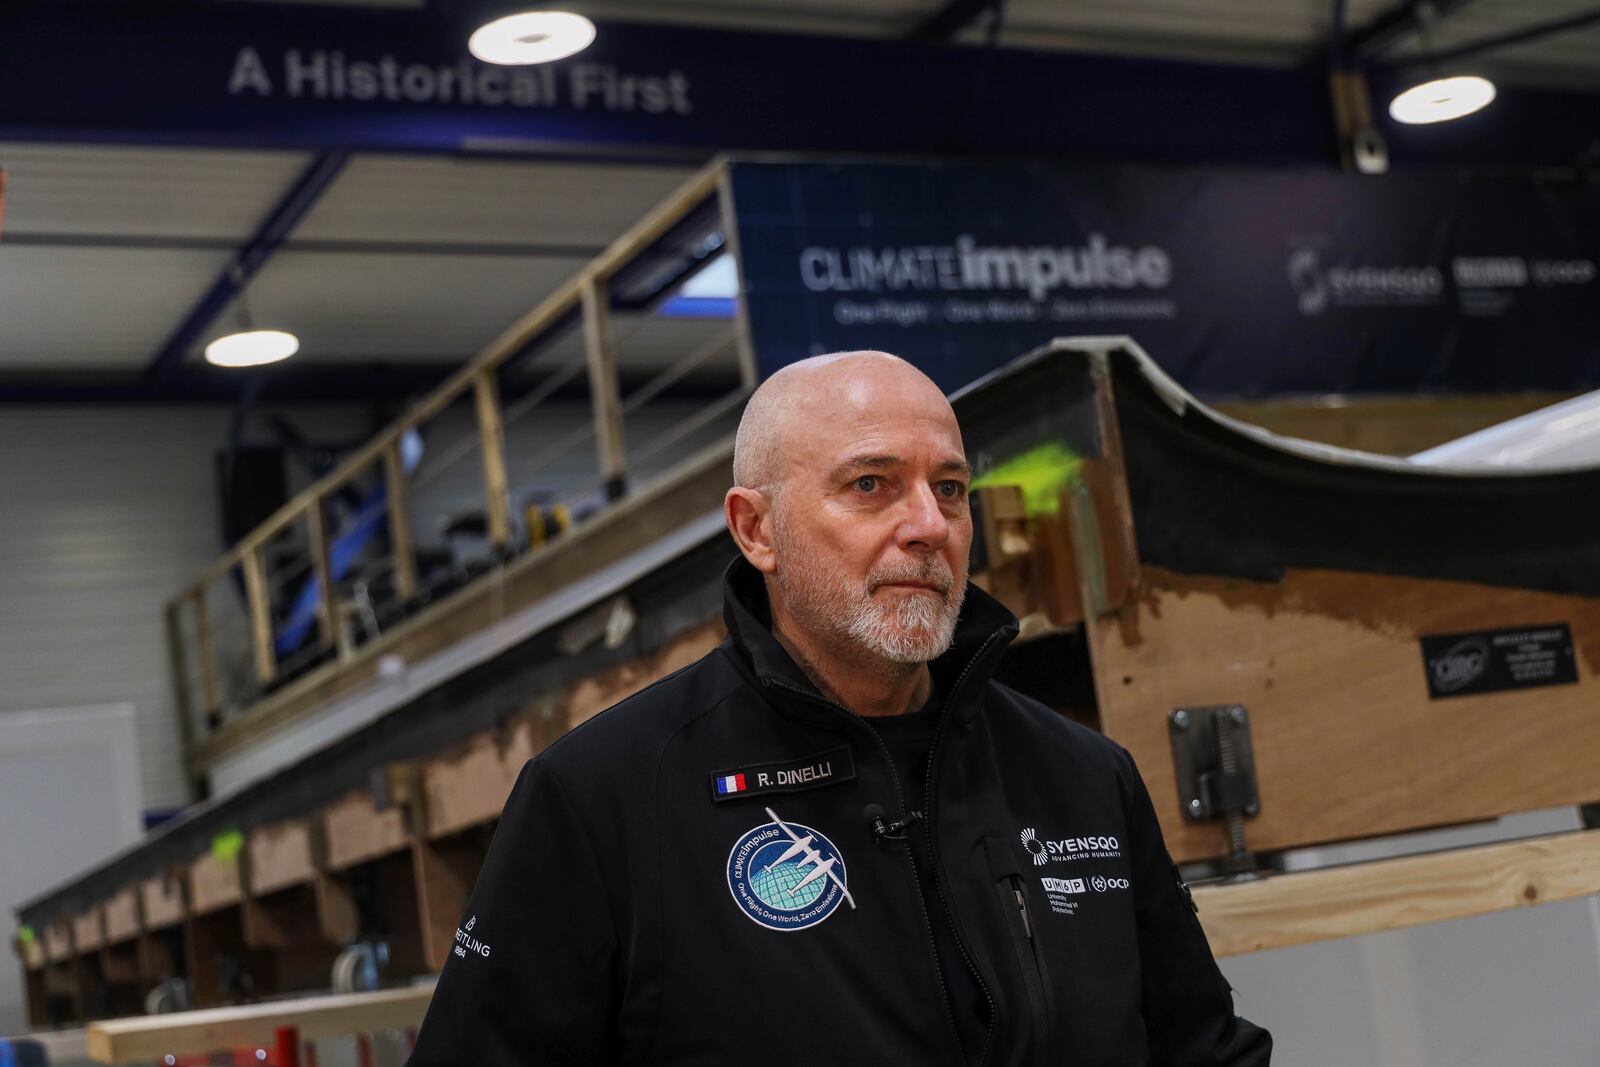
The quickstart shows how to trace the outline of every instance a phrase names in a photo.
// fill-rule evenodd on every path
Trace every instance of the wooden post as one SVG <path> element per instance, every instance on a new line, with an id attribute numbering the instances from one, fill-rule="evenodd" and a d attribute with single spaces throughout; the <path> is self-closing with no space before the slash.
<path id="1" fill-rule="evenodd" d="M 242 561 L 246 586 L 252 642 L 257 680 L 264 685 L 270 684 L 274 680 L 276 672 L 266 574 L 259 546 L 254 546 L 244 553 Z"/>
<path id="2" fill-rule="evenodd" d="M 208 717 L 219 712 L 221 703 L 214 647 L 206 601 L 206 585 L 203 583 L 195 588 L 193 595 L 196 623 L 197 646 L 200 660 L 200 671 L 202 710 Z"/>
<path id="3" fill-rule="evenodd" d="M 410 524 L 408 487 L 399 448 L 400 434 L 397 433 L 382 450 L 387 492 L 387 516 L 391 551 L 394 558 L 397 589 L 403 601 L 409 601 L 415 597 L 417 590 L 416 563 Z"/>
<path id="4" fill-rule="evenodd" d="M 312 566 L 318 593 L 318 606 L 317 611 L 319 634 L 324 647 L 332 647 L 335 641 L 338 620 L 334 601 L 332 575 L 323 502 L 321 496 L 313 497 L 308 509 L 309 543 Z"/>
<path id="5" fill-rule="evenodd" d="M 582 285 L 582 306 L 586 355 L 595 433 L 600 463 L 600 472 L 609 496 L 614 499 L 622 494 L 626 463 L 621 397 L 610 331 L 609 312 L 603 279 L 591 275 Z"/>
<path id="6" fill-rule="evenodd" d="M 510 540 L 509 499 L 504 454 L 504 444 L 498 395 L 493 369 L 486 369 L 474 382 L 477 416 L 484 474 L 487 528 L 490 541 L 498 548 L 505 548 Z"/>
<path id="7" fill-rule="evenodd" d="M 180 737 L 186 761 L 193 754 L 194 738 L 193 705 L 190 692 L 186 658 L 184 653 L 181 614 L 183 599 L 179 598 L 169 603 L 166 608 L 165 615 L 172 681 L 180 731 Z M 194 798 L 192 776 L 185 775 L 190 792 L 190 799 Z"/>
<path id="8" fill-rule="evenodd" d="M 729 169 L 724 166 L 720 172 L 717 185 L 718 208 L 724 236 L 724 254 L 732 257 L 737 275 L 742 283 L 742 260 L 738 237 L 736 208 Z M 746 390 L 753 391 L 759 383 L 759 378 L 749 321 L 747 302 L 741 292 L 736 299 L 735 316 L 736 345 L 741 381 Z"/>

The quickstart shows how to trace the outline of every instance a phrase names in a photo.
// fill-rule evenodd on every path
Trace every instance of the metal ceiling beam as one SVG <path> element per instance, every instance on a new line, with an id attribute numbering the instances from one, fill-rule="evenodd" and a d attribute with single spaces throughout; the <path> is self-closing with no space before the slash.
<path id="1" fill-rule="evenodd" d="M 1431 60 L 1439 64 L 1577 29 L 1600 22 L 1600 7 L 1584 12 L 1469 42 L 1451 48 L 1433 51 Z M 1428 57 L 1418 57 L 1419 61 Z"/>
<path id="2" fill-rule="evenodd" d="M 1355 61 L 1373 58 L 1418 32 L 1424 18 L 1429 16 L 1435 25 L 1450 15 L 1456 13 L 1473 0 L 1404 0 L 1362 26 L 1346 33 L 1342 41 L 1343 55 Z M 1432 10 L 1431 16 L 1423 14 L 1430 6 Z M 1341 49 L 1337 47 L 1331 50 L 1337 54 Z"/>
<path id="3" fill-rule="evenodd" d="M 606 249 L 604 244 L 507 242 L 460 242 L 417 240 L 391 240 L 289 239 L 277 247 L 278 252 L 356 254 L 395 256 L 441 256 L 593 259 Z M 199 251 L 232 251 L 238 248 L 237 238 L 49 232 L 5 233 L 4 242 L 7 246 L 132 250 Z"/>
<path id="4" fill-rule="evenodd" d="M 997 6 L 999 0 L 947 0 L 944 6 L 923 20 L 906 35 L 906 40 L 925 43 L 940 43 L 948 41 L 985 12 Z"/>
<path id="5" fill-rule="evenodd" d="M 180 369 L 188 351 L 283 243 L 335 180 L 349 159 L 348 152 L 330 152 L 317 155 L 269 212 L 251 237 L 235 254 L 217 279 L 155 354 L 145 373 L 152 378 L 167 378 Z"/>

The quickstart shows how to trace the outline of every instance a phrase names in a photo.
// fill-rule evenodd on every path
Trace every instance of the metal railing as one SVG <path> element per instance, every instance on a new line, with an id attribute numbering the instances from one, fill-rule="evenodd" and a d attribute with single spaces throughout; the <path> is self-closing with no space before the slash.
<path id="1" fill-rule="evenodd" d="M 308 699 L 361 653 L 372 653 L 398 621 L 417 619 L 432 605 L 513 559 L 597 516 L 685 450 L 727 431 L 754 383 L 753 360 L 742 310 L 732 320 L 695 330 L 683 354 L 657 343 L 644 361 L 648 378 L 624 396 L 618 359 L 650 326 L 655 297 L 637 299 L 637 275 L 684 278 L 733 244 L 725 167 L 718 161 L 692 176 L 673 195 L 408 411 L 238 541 L 166 605 L 166 620 L 178 706 L 192 776 L 199 778 L 195 755 L 213 735 L 249 718 L 293 688 Z M 716 361 L 737 367 L 737 386 L 687 411 L 662 412 L 668 389 Z M 720 230 L 689 251 L 678 247 L 689 225 Z M 667 269 L 639 270 L 661 260 Z M 637 444 L 628 448 L 631 422 Z"/>

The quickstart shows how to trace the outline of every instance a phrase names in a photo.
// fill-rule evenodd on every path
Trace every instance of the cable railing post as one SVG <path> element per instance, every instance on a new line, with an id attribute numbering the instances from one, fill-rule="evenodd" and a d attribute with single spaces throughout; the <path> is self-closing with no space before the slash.
<path id="1" fill-rule="evenodd" d="M 481 371 L 474 383 L 478 426 L 483 462 L 487 531 L 491 543 L 499 550 L 505 550 L 510 544 L 509 494 L 504 454 L 504 443 L 498 394 L 493 367 Z"/>
<path id="2" fill-rule="evenodd" d="M 737 229 L 737 216 L 731 179 L 731 170 L 724 164 L 720 170 L 717 186 L 718 207 L 724 235 L 724 254 L 730 256 L 735 267 L 735 273 L 742 283 L 742 262 Z M 735 298 L 735 335 L 741 383 L 747 391 L 753 391 L 758 383 L 758 373 L 749 322 L 748 301 L 740 291 Z"/>
<path id="3" fill-rule="evenodd" d="M 622 404 L 611 332 L 605 279 L 592 274 L 582 285 L 582 306 L 585 346 L 595 434 L 599 455 L 601 477 L 608 499 L 617 500 L 625 491 L 626 462 Z"/>
<path id="4" fill-rule="evenodd" d="M 175 702 L 185 766 L 192 757 L 195 738 L 195 727 L 193 719 L 193 702 L 190 691 L 187 664 L 184 648 L 181 613 L 183 597 L 169 602 L 165 611 L 166 625 Z M 194 798 L 192 778 L 186 774 L 185 779 L 191 789 L 190 798 Z"/>
<path id="5" fill-rule="evenodd" d="M 199 657 L 202 711 L 209 723 L 220 712 L 221 702 L 215 650 L 206 599 L 206 585 L 198 585 L 192 593 L 196 618 L 196 634 Z"/>
<path id="6" fill-rule="evenodd" d="M 255 670 L 258 682 L 264 686 L 272 683 L 277 675 L 266 574 L 260 545 L 252 545 L 245 552 L 241 561 L 244 570 Z"/>
<path id="7" fill-rule="evenodd" d="M 390 545 L 395 564 L 396 587 L 402 601 L 409 603 L 417 594 L 417 575 L 409 513 L 409 493 L 400 452 L 401 434 L 394 434 L 383 450 L 387 516 Z"/>

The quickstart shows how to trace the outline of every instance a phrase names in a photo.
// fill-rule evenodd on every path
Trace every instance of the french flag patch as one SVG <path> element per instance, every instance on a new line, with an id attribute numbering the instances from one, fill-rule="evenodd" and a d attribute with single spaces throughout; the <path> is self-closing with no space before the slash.
<path id="1" fill-rule="evenodd" d="M 746 778 L 743 772 L 715 778 L 715 787 L 718 795 L 727 795 L 740 793 L 747 789 Z"/>

